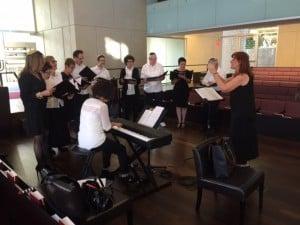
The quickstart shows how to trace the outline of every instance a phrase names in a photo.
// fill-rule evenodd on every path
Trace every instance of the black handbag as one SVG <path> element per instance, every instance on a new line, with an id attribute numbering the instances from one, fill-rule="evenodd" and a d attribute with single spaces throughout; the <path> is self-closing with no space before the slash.
<path id="1" fill-rule="evenodd" d="M 211 151 L 211 155 L 213 163 L 214 173 L 216 178 L 221 179 L 227 178 L 231 175 L 234 170 L 236 163 L 235 156 L 231 148 L 230 141 L 229 139 L 223 138 L 222 138 L 220 142 L 215 144 L 213 144 L 210 146 Z"/>
<path id="2" fill-rule="evenodd" d="M 105 211 L 109 209 L 113 206 L 113 195 L 112 188 L 108 187 L 104 187 L 102 183 L 101 187 L 96 180 L 88 180 L 82 184 L 82 189 L 84 193 L 86 204 L 90 210 L 97 212 L 97 213 Z"/>
<path id="3" fill-rule="evenodd" d="M 51 173 L 44 177 L 41 184 L 41 188 L 47 203 L 50 208 L 55 211 L 58 215 L 62 217 L 66 216 L 70 217 L 74 221 L 79 221 L 82 217 L 86 211 L 86 207 L 83 193 L 77 181 L 64 174 L 51 174 Z"/>

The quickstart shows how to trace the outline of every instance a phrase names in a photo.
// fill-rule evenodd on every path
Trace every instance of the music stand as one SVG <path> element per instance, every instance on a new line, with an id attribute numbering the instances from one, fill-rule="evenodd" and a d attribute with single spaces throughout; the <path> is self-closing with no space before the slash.
<path id="1" fill-rule="evenodd" d="M 195 89 L 196 93 L 202 98 L 204 104 L 207 104 L 208 110 L 207 114 L 206 129 L 206 137 L 210 137 L 211 136 L 209 132 L 211 131 L 211 114 L 212 108 L 211 110 L 212 104 L 214 104 L 224 99 L 223 98 L 223 97 L 219 95 L 219 93 L 212 87 L 203 87 L 201 88 Z"/>
<path id="2" fill-rule="evenodd" d="M 165 117 L 167 114 L 167 110 L 164 106 L 163 108 L 164 108 L 156 122 L 152 128 L 157 129 L 159 129 L 160 125 L 161 122 L 164 121 Z M 147 155 L 147 165 L 153 172 L 156 169 L 165 169 L 165 171 L 167 167 L 165 166 L 157 166 L 157 165 L 155 166 L 151 165 L 151 154 L 149 149 Z M 143 115 L 146 110 L 152 109 L 149 107 L 145 107 L 143 111 L 142 111 L 143 113 L 141 113 L 138 120 L 136 121 L 139 121 Z"/>

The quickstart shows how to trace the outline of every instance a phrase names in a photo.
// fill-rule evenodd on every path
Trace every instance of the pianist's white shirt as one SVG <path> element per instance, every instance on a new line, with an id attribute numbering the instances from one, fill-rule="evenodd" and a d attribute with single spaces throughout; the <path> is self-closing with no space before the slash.
<path id="1" fill-rule="evenodd" d="M 164 72 L 163 66 L 161 64 L 157 63 L 155 65 L 145 64 L 142 68 L 141 73 L 141 77 L 142 79 L 146 78 L 157 77 L 163 74 Z M 162 91 L 162 85 L 161 81 L 149 81 L 151 82 L 146 82 L 144 85 L 144 91 L 147 93 L 157 93 Z"/>
<path id="2" fill-rule="evenodd" d="M 79 147 L 84 148 L 88 150 L 98 147 L 103 144 L 106 138 L 105 131 L 111 130 L 111 124 L 109 116 L 108 107 L 105 103 L 98 99 L 94 98 L 88 98 L 83 104 L 81 109 L 80 118 L 80 124 L 78 136 Z"/>

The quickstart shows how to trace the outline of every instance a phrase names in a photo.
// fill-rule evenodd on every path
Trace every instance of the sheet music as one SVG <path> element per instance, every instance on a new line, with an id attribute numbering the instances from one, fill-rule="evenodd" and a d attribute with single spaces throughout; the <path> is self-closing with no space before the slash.
<path id="1" fill-rule="evenodd" d="M 137 138 L 145 142 L 148 142 L 153 139 L 148 137 L 147 137 L 138 133 L 134 132 L 124 128 L 120 127 L 113 126 L 112 129 L 113 129 L 117 130 L 121 132 Z"/>
<path id="2" fill-rule="evenodd" d="M 144 124 L 146 124 L 148 119 L 151 115 L 152 111 L 148 109 L 146 110 L 145 110 L 138 122 L 138 124 L 146 125 Z"/>
<path id="3" fill-rule="evenodd" d="M 69 78 L 69 82 L 78 90 L 79 90 L 79 86 L 77 85 L 81 85 L 81 82 L 82 78 L 80 77 L 75 78 L 70 79 Z M 74 80 L 75 79 L 75 82 Z"/>
<path id="4" fill-rule="evenodd" d="M 64 218 L 60 220 L 59 224 L 68 225 L 75 225 L 72 220 L 68 217 L 64 217 Z"/>
<path id="5" fill-rule="evenodd" d="M 196 93 L 203 99 L 206 99 L 208 101 L 212 101 L 221 100 L 224 98 L 218 94 L 212 87 L 204 87 L 206 88 L 201 88 L 195 89 Z"/>
<path id="6" fill-rule="evenodd" d="M 165 107 L 157 106 L 152 110 L 145 110 L 143 114 L 139 120 L 138 123 L 139 124 L 149 127 L 153 128 L 156 123 L 161 115 Z"/>
<path id="7" fill-rule="evenodd" d="M 84 182 L 85 183 L 87 181 L 93 181 L 96 179 L 94 178 L 89 178 L 85 179 L 77 180 L 78 184 L 80 185 L 81 188 Z M 105 188 L 106 184 L 106 178 L 101 178 L 101 182 L 100 181 L 98 177 L 96 180 L 96 181 L 100 187 L 102 187 L 101 183 L 102 182 Z"/>

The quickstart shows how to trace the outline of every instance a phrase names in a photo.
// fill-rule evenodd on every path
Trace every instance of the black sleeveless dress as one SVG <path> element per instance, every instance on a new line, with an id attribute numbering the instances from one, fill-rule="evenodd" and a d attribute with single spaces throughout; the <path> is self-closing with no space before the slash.
<path id="1" fill-rule="evenodd" d="M 45 90 L 46 86 L 45 82 L 40 74 L 38 78 L 32 74 L 24 73 L 19 77 L 20 96 L 24 105 L 26 122 L 25 123 L 27 130 L 28 134 L 33 136 L 37 135 L 41 135 L 46 128 L 46 119 L 45 115 L 46 111 L 46 104 L 47 98 L 38 99 L 36 96 L 36 93 Z"/>
<path id="2" fill-rule="evenodd" d="M 255 118 L 256 118 L 255 105 L 254 91 L 253 86 L 253 78 L 249 76 L 249 81 L 247 85 L 238 87 L 230 93 L 231 119 L 231 136 L 233 149 L 236 154 L 238 163 L 244 163 L 249 160 L 254 159 L 258 157 L 258 147 L 256 127 Z"/>
<path id="3" fill-rule="evenodd" d="M 189 79 L 193 78 L 192 77 L 192 71 L 187 70 L 183 71 L 179 71 L 176 69 L 170 73 L 170 80 L 177 79 L 179 80 L 175 83 L 173 91 L 173 97 L 174 105 L 177 107 L 186 107 L 188 106 L 189 88 L 189 87 L 186 81 L 182 79 L 178 78 L 178 76 L 179 74 L 184 76 Z"/>

